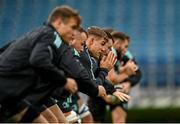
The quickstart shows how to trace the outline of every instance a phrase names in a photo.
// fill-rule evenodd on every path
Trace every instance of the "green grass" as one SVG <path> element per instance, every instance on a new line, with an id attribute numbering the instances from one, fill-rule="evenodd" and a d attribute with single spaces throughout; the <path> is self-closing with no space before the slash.
<path id="1" fill-rule="evenodd" d="M 161 108 L 157 109 L 153 108 L 148 108 L 146 109 L 130 109 L 128 112 L 127 122 L 132 123 L 155 123 L 153 122 L 162 123 L 180 123 L 180 108 Z"/>

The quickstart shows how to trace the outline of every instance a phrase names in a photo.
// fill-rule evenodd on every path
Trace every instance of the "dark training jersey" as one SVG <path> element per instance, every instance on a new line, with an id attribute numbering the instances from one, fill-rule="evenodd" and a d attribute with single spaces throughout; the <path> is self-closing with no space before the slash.
<path id="1" fill-rule="evenodd" d="M 78 90 L 90 96 L 94 97 L 98 95 L 98 87 L 95 82 L 91 79 L 87 71 L 84 67 L 79 60 L 77 56 L 74 52 L 74 49 L 69 46 L 63 41 L 60 47 L 57 52 L 58 56 L 58 62 L 57 60 L 58 66 L 58 67 L 64 71 L 66 76 L 69 77 L 74 78 L 78 85 Z M 58 97 L 59 95 L 59 90 L 56 90 L 54 96 L 54 97 Z"/>
<path id="2" fill-rule="evenodd" d="M 20 99 L 24 99 L 37 85 L 39 81 L 39 77 L 46 81 L 51 82 L 52 85 L 54 85 L 62 87 L 66 82 L 66 78 L 64 74 L 64 72 L 57 68 L 57 67 L 53 61 L 53 57 L 48 47 L 49 46 L 54 46 L 56 39 L 57 35 L 55 30 L 52 26 L 48 25 L 45 25 L 33 31 L 28 33 L 16 40 L 7 46 L 9 47 L 2 47 L 6 49 L 1 49 L 0 60 L 0 102 L 3 106 L 7 106 L 16 102 L 20 101 Z M 56 51 L 55 47 L 52 47 L 54 51 Z"/>
<path id="3" fill-rule="evenodd" d="M 87 48 L 88 47 L 85 47 L 83 52 L 80 55 L 80 60 L 82 63 L 86 68 L 91 76 L 96 82 L 99 85 L 103 85 L 107 92 L 111 94 L 116 91 L 113 85 L 107 79 L 106 81 L 106 77 L 108 73 L 107 69 L 101 68 L 99 68 L 99 66 L 98 61 L 91 57 Z M 104 119 L 105 109 L 106 102 L 101 98 L 99 97 L 90 97 L 88 101 L 88 105 L 91 112 L 95 121 L 97 121 L 102 120 L 100 121 L 103 122 L 105 121 L 102 121 Z"/>
<path id="4" fill-rule="evenodd" d="M 120 65 L 121 67 L 120 63 L 123 62 L 125 64 L 130 60 L 134 61 L 137 65 L 137 61 L 136 63 L 135 59 L 129 51 L 126 52 L 125 55 L 121 56 L 120 53 L 119 55 L 116 49 L 114 49 L 114 53 L 115 51 L 118 59 L 118 60 L 115 65 L 114 68 L 118 74 L 118 69 Z M 135 86 L 138 82 L 139 83 L 142 76 L 142 74 L 140 69 L 138 66 L 138 70 L 137 70 L 135 75 L 131 75 L 129 78 L 124 80 L 123 83 L 125 81 L 129 81 L 131 85 L 131 86 Z"/>
<path id="5" fill-rule="evenodd" d="M 89 53 L 88 49 L 85 45 L 84 52 L 83 51 L 80 55 L 80 60 L 83 65 L 87 70 L 92 79 L 95 80 L 95 81 L 97 85 L 101 85 L 104 86 L 104 87 L 108 93 L 113 94 L 111 93 L 115 92 L 115 88 L 114 87 L 106 78 L 106 77 L 108 74 L 108 70 L 104 68 L 100 68 L 98 62 L 95 58 L 91 57 Z"/>

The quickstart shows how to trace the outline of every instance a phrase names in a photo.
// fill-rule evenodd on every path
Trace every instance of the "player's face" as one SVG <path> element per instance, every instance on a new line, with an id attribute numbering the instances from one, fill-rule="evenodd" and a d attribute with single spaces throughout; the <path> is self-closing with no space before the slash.
<path id="1" fill-rule="evenodd" d="M 113 43 L 112 39 L 109 39 L 105 46 L 105 51 L 102 56 L 104 55 L 108 55 L 108 54 L 111 50 Z"/>
<path id="2" fill-rule="evenodd" d="M 81 32 L 77 33 L 75 33 L 74 39 L 72 45 L 79 53 L 83 52 L 84 48 L 85 42 L 87 39 L 87 35 L 83 32 L 79 33 Z"/>
<path id="3" fill-rule="evenodd" d="M 72 41 L 73 39 L 73 37 L 74 33 L 78 26 L 78 22 L 77 22 L 76 18 L 72 17 L 66 21 L 62 22 L 58 31 L 63 39 L 68 42 Z"/>
<path id="4" fill-rule="evenodd" d="M 117 49 L 120 54 L 120 55 L 124 55 L 126 52 L 128 48 L 129 42 L 130 41 L 126 40 L 122 41 L 121 39 L 115 39 L 114 47 Z"/>
<path id="5" fill-rule="evenodd" d="M 92 43 L 90 51 L 93 57 L 97 59 L 101 59 L 99 58 L 104 54 L 102 53 L 106 52 L 106 45 L 107 41 L 103 38 L 94 38 L 93 41 L 93 43 Z"/>
<path id="6" fill-rule="evenodd" d="M 121 51 L 121 53 L 123 56 L 126 52 L 128 48 L 129 43 L 127 39 L 123 41 L 121 45 L 121 49 L 120 47 Z"/>

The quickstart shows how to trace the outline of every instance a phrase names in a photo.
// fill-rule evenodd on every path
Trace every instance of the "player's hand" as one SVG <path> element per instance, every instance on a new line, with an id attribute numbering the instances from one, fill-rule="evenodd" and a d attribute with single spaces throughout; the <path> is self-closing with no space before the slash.
<path id="1" fill-rule="evenodd" d="M 74 93 L 78 91 L 78 87 L 76 81 L 75 80 L 71 78 L 67 78 L 67 81 L 64 87 L 64 89 L 70 92 L 70 93 Z"/>
<path id="2" fill-rule="evenodd" d="M 112 101 L 112 95 L 108 95 L 110 94 L 107 95 L 103 97 L 102 97 L 106 103 L 111 104 L 113 104 L 114 101 Z"/>
<path id="3" fill-rule="evenodd" d="M 103 97 L 107 95 L 106 92 L 105 88 L 104 87 L 99 85 L 98 88 L 98 92 L 99 90 L 98 95 L 99 97 Z"/>
<path id="4" fill-rule="evenodd" d="M 131 97 L 128 95 L 119 91 L 116 91 L 112 94 L 115 96 L 118 98 L 119 98 L 120 101 L 129 101 Z"/>
<path id="5" fill-rule="evenodd" d="M 109 71 L 113 68 L 116 62 L 117 61 L 116 56 L 112 51 L 110 51 L 107 56 L 103 56 L 100 62 L 100 66 L 101 68 L 105 68 Z"/>
<path id="6" fill-rule="evenodd" d="M 123 94 L 124 93 L 128 94 L 130 92 L 131 86 L 130 82 L 126 81 L 128 82 L 125 82 L 121 83 L 122 87 Z"/>
<path id="7" fill-rule="evenodd" d="M 136 72 L 138 68 L 137 66 L 133 61 L 129 60 L 125 65 L 124 67 L 125 69 L 125 73 L 129 76 L 136 74 Z"/>

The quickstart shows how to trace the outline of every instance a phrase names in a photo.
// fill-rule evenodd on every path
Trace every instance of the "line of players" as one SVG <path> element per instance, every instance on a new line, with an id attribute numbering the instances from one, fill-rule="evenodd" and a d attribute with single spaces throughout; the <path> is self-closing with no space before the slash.
<path id="1" fill-rule="evenodd" d="M 77 10 L 74 9 L 69 6 L 62 5 L 55 8 L 52 11 L 49 15 L 47 22 L 40 27 L 30 32 L 15 40 L 8 43 L 0 48 L 0 122 L 19 122 L 26 123 L 30 122 L 43 123 L 72 123 L 77 122 L 81 123 L 107 122 L 105 115 L 107 106 L 111 108 L 112 116 L 112 120 L 114 123 L 125 122 L 127 114 L 127 104 L 130 98 L 129 93 L 131 88 L 137 84 L 141 78 L 141 72 L 131 53 L 128 50 L 130 39 L 126 34 L 112 29 L 104 29 L 96 26 L 92 26 L 85 30 L 80 26 L 81 22 L 81 18 Z M 84 102 L 83 98 L 79 96 L 79 91 L 89 96 L 88 102 Z"/>

